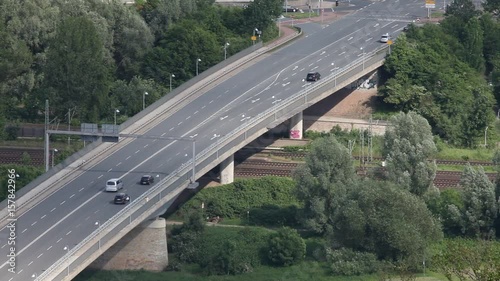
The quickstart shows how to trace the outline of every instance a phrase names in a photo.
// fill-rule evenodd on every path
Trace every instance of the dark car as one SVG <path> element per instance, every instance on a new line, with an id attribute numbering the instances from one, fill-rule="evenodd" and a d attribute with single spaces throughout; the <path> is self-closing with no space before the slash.
<path id="1" fill-rule="evenodd" d="M 130 200 L 130 196 L 124 193 L 120 193 L 116 195 L 114 199 L 114 204 L 125 204 L 129 202 Z"/>
<path id="2" fill-rule="evenodd" d="M 306 77 L 306 81 L 318 81 L 321 77 L 320 73 L 316 72 L 312 72 L 308 73 Z"/>
<path id="3" fill-rule="evenodd" d="M 149 185 L 153 183 L 154 181 L 154 177 L 150 175 L 144 175 L 141 177 L 140 184 L 145 185 Z"/>
<path id="4" fill-rule="evenodd" d="M 283 7 L 282 11 L 285 12 L 293 12 L 293 13 L 298 11 L 298 9 L 294 7 L 290 6 L 283 6 Z"/>

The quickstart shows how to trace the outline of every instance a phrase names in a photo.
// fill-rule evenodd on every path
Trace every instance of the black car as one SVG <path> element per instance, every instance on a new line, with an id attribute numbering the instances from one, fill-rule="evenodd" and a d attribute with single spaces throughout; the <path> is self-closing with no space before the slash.
<path id="1" fill-rule="evenodd" d="M 154 177 L 150 175 L 144 175 L 141 177 L 140 184 L 145 185 L 149 185 L 153 183 L 154 181 Z"/>
<path id="2" fill-rule="evenodd" d="M 317 72 L 312 72 L 308 73 L 306 77 L 306 81 L 318 81 L 321 77 L 321 75 Z"/>
<path id="3" fill-rule="evenodd" d="M 282 11 L 285 12 L 287 12 L 294 13 L 298 11 L 298 9 L 294 7 L 290 6 L 283 6 L 283 7 Z"/>
<path id="4" fill-rule="evenodd" d="M 130 200 L 130 196 L 124 193 L 120 193 L 116 195 L 114 199 L 114 204 L 125 204 L 129 202 Z"/>

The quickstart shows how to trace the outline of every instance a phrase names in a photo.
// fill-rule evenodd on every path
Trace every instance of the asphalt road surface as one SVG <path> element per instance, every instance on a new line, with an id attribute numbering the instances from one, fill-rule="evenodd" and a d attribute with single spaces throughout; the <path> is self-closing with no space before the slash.
<path id="1" fill-rule="evenodd" d="M 422 1 L 396 1 L 364 2 L 356 12 L 325 26 L 314 23 L 303 24 L 304 36 L 282 49 L 274 52 L 255 64 L 215 87 L 146 133 L 153 136 L 195 137 L 198 152 L 217 141 L 218 137 L 225 135 L 251 118 L 271 107 L 310 84 L 304 81 L 308 71 L 318 71 L 324 77 L 383 44 L 378 41 L 383 33 L 389 33 L 395 37 L 407 23 L 418 17 L 424 17 L 427 12 Z M 124 183 L 124 190 L 133 200 L 150 187 L 138 184 L 142 174 L 150 174 L 156 177 L 157 181 L 191 159 L 191 143 L 184 141 L 172 141 L 149 139 L 134 139 L 133 141 L 72 181 L 47 199 L 19 217 L 15 227 L 16 257 L 15 274 L 10 271 L 11 265 L 7 263 L 10 245 L 8 245 L 9 229 L 5 228 L 0 231 L 0 280 L 32 280 L 72 248 L 123 207 L 112 203 L 115 194 L 104 192 L 105 182 L 111 178 L 122 178 Z"/>

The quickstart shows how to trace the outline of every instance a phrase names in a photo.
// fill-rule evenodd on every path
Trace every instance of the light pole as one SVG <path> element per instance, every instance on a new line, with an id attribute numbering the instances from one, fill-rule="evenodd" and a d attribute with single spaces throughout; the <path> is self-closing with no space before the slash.
<path id="1" fill-rule="evenodd" d="M 230 45 L 227 41 L 224 46 L 224 60 L 228 59 L 227 58 L 227 47 Z"/>
<path id="2" fill-rule="evenodd" d="M 253 33 L 253 37 L 255 37 L 256 33 L 259 37 L 259 39 L 262 32 L 257 28 L 254 28 Z M 255 44 L 255 40 L 254 39 L 253 44 Z"/>
<path id="3" fill-rule="evenodd" d="M 58 152 L 58 150 L 54 148 L 52 151 L 52 164 L 51 162 L 52 169 L 54 166 L 54 157 L 56 152 Z"/>
<path id="4" fill-rule="evenodd" d="M 115 109 L 114 112 L 114 123 L 115 127 L 117 123 L 117 113 L 121 112 L 117 109 Z"/>
<path id="5" fill-rule="evenodd" d="M 95 227 L 96 225 L 98 230 L 100 226 L 100 222 L 99 220 L 95 222 Z M 98 243 L 98 247 L 100 251 L 101 248 L 101 239 L 99 238 Z"/>
<path id="6" fill-rule="evenodd" d="M 484 145 L 486 149 L 487 143 L 487 132 L 489 127 L 487 126 L 485 130 Z"/>
<path id="7" fill-rule="evenodd" d="M 198 76 L 199 72 L 199 62 L 201 62 L 201 59 L 199 58 L 197 58 L 196 63 L 196 76 Z"/>
<path id="8" fill-rule="evenodd" d="M 70 247 L 66 246 L 62 249 L 68 252 L 66 253 L 69 254 L 69 248 Z M 67 274 L 69 277 L 69 260 L 68 263 L 67 270 Z"/>
<path id="9" fill-rule="evenodd" d="M 143 111 L 145 108 L 145 96 L 149 95 L 148 94 L 148 92 L 144 92 L 143 95 Z"/>
<path id="10" fill-rule="evenodd" d="M 172 78 L 175 78 L 175 75 L 173 74 L 171 74 L 169 78 L 170 78 L 170 82 L 169 87 L 170 85 L 170 93 L 172 90 Z"/>
<path id="11" fill-rule="evenodd" d="M 362 46 L 360 49 L 362 52 L 362 61 L 363 71 L 365 68 L 365 52 Z"/>
<path id="12" fill-rule="evenodd" d="M 281 99 L 276 99 L 276 97 L 274 96 L 272 96 L 273 102 L 272 100 L 273 107 L 275 107 L 274 111 L 275 121 L 277 118 L 277 110 L 276 112 L 277 103 L 281 101 Z"/>

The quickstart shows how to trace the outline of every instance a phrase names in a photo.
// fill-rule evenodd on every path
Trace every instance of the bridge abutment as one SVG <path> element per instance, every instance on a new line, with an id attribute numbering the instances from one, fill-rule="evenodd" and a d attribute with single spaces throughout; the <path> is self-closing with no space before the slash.
<path id="1" fill-rule="evenodd" d="M 232 154 L 220 164 L 220 183 L 223 184 L 228 184 L 234 182 L 234 154 Z"/>
<path id="2" fill-rule="evenodd" d="M 162 218 L 155 218 L 157 219 L 148 220 L 139 225 L 127 234 L 98 258 L 88 266 L 88 268 L 110 270 L 136 270 L 163 271 L 168 264 L 168 257 L 166 229 L 166 221 Z"/>
<path id="3" fill-rule="evenodd" d="M 303 137 L 303 112 L 301 111 L 291 118 L 290 119 L 290 123 L 289 138 L 292 139 L 302 139 Z"/>

